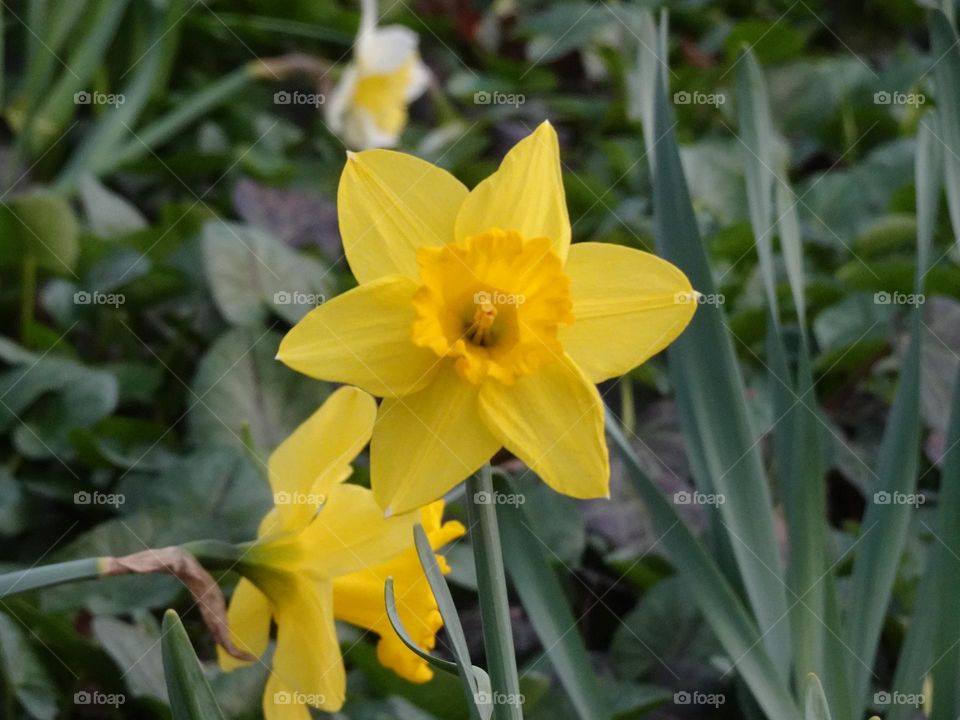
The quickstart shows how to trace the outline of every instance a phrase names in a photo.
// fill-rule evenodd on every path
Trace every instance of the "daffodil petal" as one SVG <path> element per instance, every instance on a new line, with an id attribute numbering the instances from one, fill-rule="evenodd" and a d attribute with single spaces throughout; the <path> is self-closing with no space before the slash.
<path id="1" fill-rule="evenodd" d="M 377 648 L 378 658 L 382 664 L 410 682 L 420 683 L 429 681 L 433 675 L 431 668 L 407 647 L 392 628 L 384 608 L 383 589 L 387 577 L 393 577 L 397 607 L 404 627 L 422 649 L 429 651 L 435 647 L 437 633 L 443 624 L 436 601 L 419 561 L 416 551 L 411 542 L 407 549 L 385 563 L 334 580 L 334 606 L 337 619 L 376 632 L 380 637 Z M 432 548 L 436 550 L 464 534 L 465 527 L 457 521 L 442 521 L 444 503 L 441 499 L 421 509 L 420 520 Z M 443 557 L 438 555 L 438 560 L 445 573 L 450 571 Z"/>
<path id="2" fill-rule="evenodd" d="M 419 39 L 414 31 L 404 25 L 390 25 L 376 28 L 359 36 L 357 43 L 357 59 L 364 74 L 384 74 L 392 72 L 408 62 L 418 49 Z"/>
<path id="3" fill-rule="evenodd" d="M 331 490 L 327 502 L 303 534 L 302 543 L 304 547 L 322 549 L 309 564 L 320 576 L 335 578 L 385 562 L 411 543 L 413 527 L 420 519 L 417 513 L 397 514 L 387 518 L 375 500 L 371 491 L 358 485 L 347 484 L 336 486 Z"/>
<path id="4" fill-rule="evenodd" d="M 275 674 L 271 673 L 265 687 L 262 706 L 265 720 L 311 720 L 311 716 L 306 703 L 300 701 L 306 698 L 293 691 L 278 678 Z"/>
<path id="5" fill-rule="evenodd" d="M 332 486 L 349 476 L 351 462 L 362 450 L 369 440 L 372 433 L 377 411 L 376 403 L 372 396 L 355 387 L 340 387 L 270 455 L 268 466 L 270 483 L 274 493 L 274 501 L 283 528 L 290 530 L 305 526 Z"/>
<path id="6" fill-rule="evenodd" d="M 536 373 L 518 378 L 512 386 L 489 381 L 480 388 L 480 411 L 485 421 L 504 446 L 522 460 L 556 491 L 577 498 L 593 498 L 609 496 L 609 459 L 604 437 L 603 405 L 595 386 L 588 381 L 567 356 L 539 369 Z"/>
<path id="7" fill-rule="evenodd" d="M 516 231 L 526 238 L 544 237 L 550 239 L 553 250 L 564 260 L 570 243 L 571 230 L 562 181 L 559 148 L 556 132 L 549 122 L 544 122 L 531 134 L 515 145 L 506 155 L 497 171 L 474 188 L 464 202 L 456 219 L 456 236 L 458 240 L 496 228 Z"/>
<path id="8" fill-rule="evenodd" d="M 564 271 L 570 279 L 575 323 L 561 328 L 559 336 L 564 348 L 590 380 L 595 383 L 624 374 L 666 347 L 680 334 L 690 321 L 697 306 L 696 297 L 686 276 L 676 267 L 652 254 L 617 245 L 587 242 L 572 245 Z"/>
<path id="9" fill-rule="evenodd" d="M 333 612 L 333 593 L 331 583 L 287 576 L 282 593 L 273 602 L 277 628 L 276 649 L 273 658 L 273 671 L 281 683 L 295 693 L 299 701 L 329 712 L 338 711 L 344 702 L 346 683 L 345 670 L 337 636 Z"/>
<path id="10" fill-rule="evenodd" d="M 373 492 L 379 505 L 395 512 L 407 512 L 439 498 L 458 483 L 474 472 L 500 448 L 501 444 L 487 428 L 480 417 L 478 405 L 478 387 L 461 379 L 451 362 L 446 362 L 430 384 L 418 393 L 394 400 L 386 399 L 381 403 L 371 443 L 371 471 Z"/>
<path id="11" fill-rule="evenodd" d="M 390 397 L 408 394 L 423 386 L 429 381 L 437 363 L 437 356 L 430 350 L 415 346 L 410 337 L 415 314 L 411 298 L 418 286 L 412 279 L 396 276 L 384 278 L 353 289 L 315 308 L 290 330 L 281 342 L 277 357 L 291 368 L 315 378 L 355 385 L 375 395 Z"/>
<path id="12" fill-rule="evenodd" d="M 414 156 L 387 150 L 369 150 L 350 155 L 341 177 L 338 192 L 338 208 L 340 228 L 345 252 L 353 274 L 361 284 L 387 275 L 402 274 L 415 278 L 419 275 L 415 254 L 418 247 L 443 245 L 452 241 L 455 220 L 460 206 L 468 194 L 466 187 L 446 171 Z"/>
<path id="13" fill-rule="evenodd" d="M 271 612 L 267 598 L 254 584 L 245 578 L 241 578 L 236 587 L 231 598 L 227 614 L 229 629 L 232 642 L 238 649 L 259 658 L 265 652 L 268 644 L 271 621 Z M 249 664 L 230 655 L 218 645 L 217 650 L 219 663 L 222 670 L 227 672 Z"/>

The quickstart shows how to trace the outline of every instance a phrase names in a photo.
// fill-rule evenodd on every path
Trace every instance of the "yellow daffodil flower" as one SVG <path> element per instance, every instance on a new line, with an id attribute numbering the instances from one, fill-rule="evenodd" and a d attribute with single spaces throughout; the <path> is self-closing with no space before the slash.
<path id="1" fill-rule="evenodd" d="M 396 145 L 408 119 L 407 107 L 428 88 L 430 76 L 418 53 L 418 35 L 408 28 L 398 25 L 377 28 L 376 0 L 363 0 L 361 4 L 361 24 L 355 45 L 354 60 L 346 67 L 326 106 L 326 120 L 331 130 L 342 137 L 347 146 L 359 149 L 391 147 Z"/>
<path id="2" fill-rule="evenodd" d="M 371 445 L 372 487 L 378 503 L 393 512 L 404 512 L 440 497 L 505 446 L 557 491 L 578 498 L 608 496 L 609 466 L 601 398 L 594 384 L 627 372 L 667 346 L 689 324 L 698 298 L 682 271 L 651 254 L 617 245 L 587 242 L 570 245 L 571 229 L 564 195 L 556 131 L 546 122 L 508 152 L 497 171 L 471 191 L 445 171 L 409 155 L 379 149 L 350 155 L 341 178 L 338 195 L 339 220 L 346 256 L 360 285 L 310 312 L 283 340 L 277 357 L 294 369 L 317 378 L 353 384 L 382 397 Z"/>
<path id="3" fill-rule="evenodd" d="M 238 648 L 258 658 L 267 650 L 272 619 L 277 627 L 276 646 L 262 704 L 267 720 L 309 720 L 308 706 L 336 712 L 344 702 L 346 678 L 334 621 L 338 618 L 379 634 L 378 656 L 384 664 L 412 682 L 424 682 L 432 676 L 425 663 L 405 646 L 390 626 L 384 603 L 384 584 L 388 576 L 394 576 L 399 612 L 407 628 L 424 649 L 431 649 L 442 621 L 413 546 L 413 525 L 421 522 L 434 549 L 464 534 L 464 528 L 457 522 L 442 523 L 443 502 L 386 519 L 367 488 L 342 483 L 351 473 L 350 463 L 368 442 L 374 425 L 377 404 L 367 393 L 353 387 L 339 389 L 270 456 L 268 471 L 276 505 L 262 520 L 257 539 L 238 566 L 243 576 L 233 594 L 228 611 L 231 639 Z M 220 651 L 220 665 L 225 671 L 247 664 Z"/>

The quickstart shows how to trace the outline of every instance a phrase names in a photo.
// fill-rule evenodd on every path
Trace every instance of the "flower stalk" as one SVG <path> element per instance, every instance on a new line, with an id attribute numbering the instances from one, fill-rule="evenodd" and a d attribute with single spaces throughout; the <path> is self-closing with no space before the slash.
<path id="1" fill-rule="evenodd" d="M 467 507 L 476 571 L 486 657 L 492 688 L 493 717 L 497 720 L 521 720 L 520 694 L 504 568 L 496 510 L 491 466 L 488 462 L 474 475 L 467 479 Z"/>

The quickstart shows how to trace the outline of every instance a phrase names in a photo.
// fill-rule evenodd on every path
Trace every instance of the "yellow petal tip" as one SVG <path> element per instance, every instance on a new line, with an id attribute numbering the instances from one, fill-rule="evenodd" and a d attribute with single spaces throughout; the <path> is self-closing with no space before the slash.
<path id="1" fill-rule="evenodd" d="M 394 514 L 394 509 L 390 507 L 387 507 L 384 511 L 384 518 L 388 519 L 392 517 Z"/>
<path id="2" fill-rule="evenodd" d="M 357 158 L 357 153 L 353 151 L 349 150 L 346 151 L 346 156 L 348 161 L 355 161 Z"/>

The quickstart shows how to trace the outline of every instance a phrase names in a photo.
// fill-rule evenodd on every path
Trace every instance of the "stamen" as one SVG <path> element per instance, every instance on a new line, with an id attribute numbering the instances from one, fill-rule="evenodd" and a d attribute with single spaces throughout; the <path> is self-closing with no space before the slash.
<path id="1" fill-rule="evenodd" d="M 478 304 L 474 316 L 473 321 L 467 330 L 467 339 L 472 343 L 476 345 L 485 346 L 492 343 L 493 338 L 492 327 L 498 312 L 496 307 L 488 301 Z"/>

